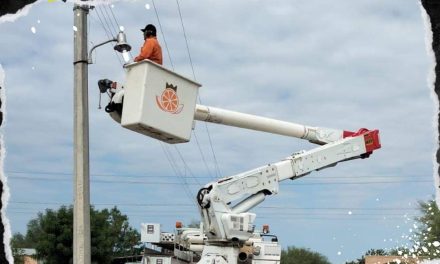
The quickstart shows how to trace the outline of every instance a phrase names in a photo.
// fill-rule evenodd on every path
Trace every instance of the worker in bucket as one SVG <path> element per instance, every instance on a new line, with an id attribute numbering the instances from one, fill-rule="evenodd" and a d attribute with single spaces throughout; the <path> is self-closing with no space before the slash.
<path id="1" fill-rule="evenodd" d="M 137 62 L 147 59 L 152 61 L 158 64 L 162 65 L 162 50 L 156 36 L 156 29 L 154 25 L 150 24 L 148 24 L 145 28 L 140 30 L 143 32 L 145 42 L 144 43 L 138 56 L 134 58 L 134 61 Z"/>

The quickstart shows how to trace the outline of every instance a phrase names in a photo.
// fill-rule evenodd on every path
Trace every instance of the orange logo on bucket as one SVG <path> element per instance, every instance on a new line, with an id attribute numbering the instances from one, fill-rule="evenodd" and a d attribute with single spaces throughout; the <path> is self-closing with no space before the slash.
<path id="1" fill-rule="evenodd" d="M 159 108 L 164 111 L 167 112 L 174 114 L 178 114 L 182 111 L 184 106 L 183 104 L 179 104 L 179 98 L 177 95 L 177 86 L 175 86 L 171 84 L 166 83 L 166 86 L 164 91 L 163 91 L 161 96 L 156 96 L 156 102 Z"/>

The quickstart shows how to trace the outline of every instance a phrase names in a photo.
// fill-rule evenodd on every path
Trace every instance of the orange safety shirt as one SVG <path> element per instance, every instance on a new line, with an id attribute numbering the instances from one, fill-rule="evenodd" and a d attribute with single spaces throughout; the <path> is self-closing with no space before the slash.
<path id="1" fill-rule="evenodd" d="M 151 37 L 146 39 L 141 49 L 140 54 L 133 60 L 136 62 L 141 61 L 145 59 L 148 59 L 152 61 L 161 65 L 162 65 L 162 51 L 161 47 L 158 42 L 156 37 Z"/>

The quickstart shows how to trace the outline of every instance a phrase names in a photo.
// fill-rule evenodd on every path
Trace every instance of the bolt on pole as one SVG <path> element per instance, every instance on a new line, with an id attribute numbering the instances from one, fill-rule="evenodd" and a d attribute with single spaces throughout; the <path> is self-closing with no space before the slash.
<path id="1" fill-rule="evenodd" d="M 74 4 L 74 15 L 74 77 L 74 216 L 73 239 L 73 264 L 91 264 L 91 254 L 90 213 L 90 190 L 89 167 L 89 131 L 88 108 L 88 71 L 87 38 L 87 18 L 89 7 L 85 5 Z"/>

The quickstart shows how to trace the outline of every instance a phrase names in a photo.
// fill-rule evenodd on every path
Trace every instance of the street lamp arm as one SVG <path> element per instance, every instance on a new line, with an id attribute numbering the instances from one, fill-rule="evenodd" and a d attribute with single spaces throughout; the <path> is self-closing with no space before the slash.
<path id="1" fill-rule="evenodd" d="M 93 50 L 101 46 L 111 42 L 117 42 L 117 39 L 115 38 L 108 40 L 94 46 L 92 48 L 89 52 L 88 59 L 88 64 L 93 64 L 92 58 L 92 54 Z"/>

